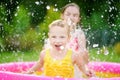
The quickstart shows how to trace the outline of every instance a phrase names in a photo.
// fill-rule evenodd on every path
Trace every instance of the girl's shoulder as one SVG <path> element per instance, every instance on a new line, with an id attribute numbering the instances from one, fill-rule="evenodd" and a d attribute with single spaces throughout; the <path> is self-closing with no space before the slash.
<path id="1" fill-rule="evenodd" d="M 44 57 L 46 53 L 46 51 L 49 49 L 43 49 L 40 53 L 40 57 Z"/>

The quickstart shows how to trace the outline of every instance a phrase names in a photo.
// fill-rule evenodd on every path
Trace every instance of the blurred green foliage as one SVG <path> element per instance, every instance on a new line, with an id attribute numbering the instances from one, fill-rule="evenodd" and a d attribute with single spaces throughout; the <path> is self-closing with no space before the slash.
<path id="1" fill-rule="evenodd" d="M 25 33 L 28 28 L 29 30 L 30 24 L 30 18 L 28 14 L 28 12 L 25 8 L 24 6 L 20 5 L 21 6 L 17 7 L 17 9 L 15 13 L 14 14 L 12 25 L 13 24 L 12 30 L 13 28 L 12 34 L 24 34 Z"/>
<path id="2" fill-rule="evenodd" d="M 114 47 L 114 52 L 119 55 L 120 55 L 120 42 L 119 42 L 115 44 Z"/>
<path id="3" fill-rule="evenodd" d="M 32 0 L 4 0 L 0 2 L 0 48 L 0 52 L 7 51 L 12 51 L 27 50 L 31 50 L 40 51 L 42 48 L 44 44 L 44 39 L 48 38 L 47 37 L 48 30 L 48 26 L 52 21 L 60 18 L 60 11 L 63 6 L 68 3 L 74 2 L 78 4 L 80 6 L 81 20 L 82 27 L 86 34 L 86 38 L 87 38 L 89 42 L 88 45 L 92 47 L 94 44 L 98 44 L 99 46 L 97 47 L 108 46 L 113 46 L 115 43 L 120 41 L 120 32 L 119 34 L 120 28 L 120 4 L 119 6 L 120 2 L 119 0 L 114 1 L 112 0 L 102 0 L 104 1 L 98 0 L 56 0 L 36 0 L 38 1 Z"/>
<path id="4" fill-rule="evenodd" d="M 48 6 L 50 9 L 47 10 L 47 13 L 42 23 L 39 24 L 39 32 L 44 32 L 46 35 L 45 34 L 45 38 L 47 35 L 46 33 L 48 32 L 48 27 L 51 22 L 55 20 L 60 19 L 60 12 L 58 11 L 54 11 L 57 9 L 52 6 Z"/>

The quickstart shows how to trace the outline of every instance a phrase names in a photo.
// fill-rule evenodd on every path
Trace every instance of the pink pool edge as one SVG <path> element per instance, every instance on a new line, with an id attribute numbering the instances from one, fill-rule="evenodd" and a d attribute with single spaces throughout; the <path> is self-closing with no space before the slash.
<path id="1" fill-rule="evenodd" d="M 20 72 L 25 71 L 28 69 L 34 64 L 36 63 L 34 62 L 11 62 L 13 63 L 8 63 L 0 64 L 0 80 L 86 80 L 86 78 L 68 78 L 52 77 L 48 77 L 37 75 L 23 74 Z M 96 75 L 104 75 L 108 74 L 108 76 L 114 76 L 112 77 L 108 77 L 104 78 L 96 77 L 87 78 L 87 80 L 120 80 L 120 63 L 104 62 L 90 62 L 88 66 L 96 72 Z M 98 73 L 99 72 L 101 73 Z"/>

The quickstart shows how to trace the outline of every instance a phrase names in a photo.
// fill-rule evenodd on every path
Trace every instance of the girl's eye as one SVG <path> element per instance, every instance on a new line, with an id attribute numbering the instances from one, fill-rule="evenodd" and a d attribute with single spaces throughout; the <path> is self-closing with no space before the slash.
<path id="1" fill-rule="evenodd" d="M 70 14 L 68 13 L 64 14 L 67 16 L 70 16 Z"/>
<path id="2" fill-rule="evenodd" d="M 78 14 L 74 14 L 73 16 L 75 17 L 79 17 Z"/>
<path id="3" fill-rule="evenodd" d="M 52 36 L 52 38 L 56 38 L 56 36 Z"/>
<path id="4" fill-rule="evenodd" d="M 63 36 L 59 37 L 62 38 L 66 38 Z"/>

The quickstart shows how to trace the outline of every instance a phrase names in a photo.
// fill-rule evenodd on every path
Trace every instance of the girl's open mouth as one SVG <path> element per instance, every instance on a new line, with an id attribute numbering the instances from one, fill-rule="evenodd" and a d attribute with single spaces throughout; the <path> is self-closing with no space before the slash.
<path id="1" fill-rule="evenodd" d="M 65 48 L 61 45 L 55 45 L 56 49 L 59 50 L 63 50 Z"/>

